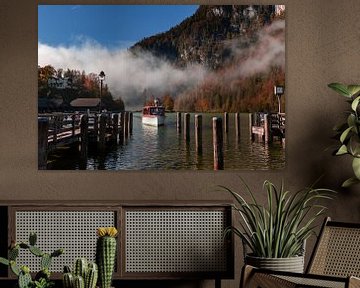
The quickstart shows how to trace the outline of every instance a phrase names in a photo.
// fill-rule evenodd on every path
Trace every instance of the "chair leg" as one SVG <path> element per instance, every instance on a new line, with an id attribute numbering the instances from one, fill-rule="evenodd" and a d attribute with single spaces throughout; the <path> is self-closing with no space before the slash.
<path id="1" fill-rule="evenodd" d="M 254 267 L 253 267 L 249 265 L 244 265 L 244 268 L 243 266 L 241 276 L 239 288 L 244 288 L 248 287 L 249 283 L 251 279 L 252 274 L 253 274 Z"/>
<path id="2" fill-rule="evenodd" d="M 360 278 L 355 277 L 351 276 L 350 278 L 349 276 L 349 286 L 347 287 L 352 288 L 360 288 Z"/>
<path id="3" fill-rule="evenodd" d="M 215 281 L 215 288 L 221 288 L 221 279 L 220 278 L 216 278 Z"/>

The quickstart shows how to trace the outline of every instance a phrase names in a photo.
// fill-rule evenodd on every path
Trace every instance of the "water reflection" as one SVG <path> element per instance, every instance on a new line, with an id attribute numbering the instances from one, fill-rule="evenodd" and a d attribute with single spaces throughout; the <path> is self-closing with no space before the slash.
<path id="1" fill-rule="evenodd" d="M 167 114 L 165 126 L 157 127 L 142 125 L 140 114 L 134 113 L 133 134 L 125 140 L 124 145 L 109 146 L 104 153 L 99 153 L 95 150 L 89 152 L 88 159 L 84 160 L 75 155 L 58 157 L 52 165 L 52 169 L 122 170 L 172 169 L 213 170 L 212 116 L 222 117 L 222 114 L 202 114 L 202 152 L 198 153 L 195 146 L 194 113 L 190 118 L 190 138 L 188 142 L 184 138 L 184 131 L 178 132 L 176 128 L 176 113 Z M 285 167 L 285 150 L 279 142 L 268 144 L 252 142 L 249 133 L 248 114 L 240 114 L 240 137 L 236 134 L 235 127 L 234 114 L 229 114 L 229 132 L 224 134 L 224 162 L 225 170 L 256 169 L 266 170 L 271 169 L 280 169 Z"/>

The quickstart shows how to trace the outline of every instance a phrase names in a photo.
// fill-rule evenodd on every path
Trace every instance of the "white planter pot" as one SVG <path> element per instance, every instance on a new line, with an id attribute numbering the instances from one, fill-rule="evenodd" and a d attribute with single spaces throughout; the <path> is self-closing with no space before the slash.
<path id="1" fill-rule="evenodd" d="M 298 256 L 286 258 L 269 258 L 255 257 L 250 255 L 246 255 L 245 258 L 245 263 L 252 266 L 260 268 L 278 271 L 282 271 L 302 273 L 304 272 L 304 256 Z"/>

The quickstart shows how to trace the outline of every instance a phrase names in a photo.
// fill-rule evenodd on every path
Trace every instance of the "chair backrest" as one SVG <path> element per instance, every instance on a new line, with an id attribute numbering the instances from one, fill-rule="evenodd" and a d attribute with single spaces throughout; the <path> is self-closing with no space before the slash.
<path id="1" fill-rule="evenodd" d="M 330 218 L 326 218 L 321 230 L 321 232 L 312 255 L 307 269 L 307 273 L 322 275 L 337 276 L 353 276 L 360 277 L 360 223 L 353 223 L 333 222 Z"/>

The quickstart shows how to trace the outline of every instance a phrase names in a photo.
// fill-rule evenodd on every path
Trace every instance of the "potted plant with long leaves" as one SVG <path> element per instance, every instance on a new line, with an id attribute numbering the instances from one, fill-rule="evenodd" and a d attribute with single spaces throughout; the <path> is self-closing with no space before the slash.
<path id="1" fill-rule="evenodd" d="M 226 187 L 220 186 L 230 193 L 235 199 L 234 209 L 239 215 L 239 227 L 232 226 L 226 229 L 226 234 L 230 232 L 241 238 L 244 246 L 244 253 L 245 263 L 257 267 L 275 270 L 298 272 L 302 273 L 304 268 L 304 249 L 305 241 L 313 234 L 316 227 L 316 220 L 325 213 L 326 207 L 317 203 L 321 200 L 332 199 L 334 190 L 325 189 L 305 188 L 295 193 L 291 193 L 285 190 L 283 183 L 278 189 L 271 181 L 266 180 L 263 185 L 267 195 L 267 202 L 265 206 L 260 204 L 247 184 L 243 181 L 246 193 L 250 197 L 251 201 L 246 201 L 244 197 L 238 193 Z"/>
<path id="2" fill-rule="evenodd" d="M 327 86 L 332 89 L 342 96 L 346 97 L 347 101 L 351 106 L 347 114 L 347 118 L 345 122 L 333 128 L 337 133 L 337 137 L 340 141 L 340 145 L 333 154 L 338 155 L 350 155 L 352 158 L 352 167 L 354 175 L 342 183 L 342 187 L 348 187 L 354 184 L 360 183 L 360 109 L 359 105 L 360 101 L 360 85 L 346 85 L 339 83 L 332 83 Z"/>

